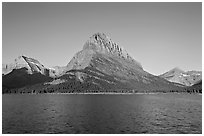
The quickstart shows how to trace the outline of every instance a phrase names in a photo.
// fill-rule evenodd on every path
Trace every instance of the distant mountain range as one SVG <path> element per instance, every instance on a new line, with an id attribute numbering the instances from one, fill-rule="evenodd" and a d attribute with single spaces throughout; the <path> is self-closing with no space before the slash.
<path id="1" fill-rule="evenodd" d="M 15 59 L 13 63 L 7 64 L 3 64 L 2 67 L 2 74 L 5 75 L 6 75 L 14 70 L 23 68 L 27 68 L 26 69 L 27 74 L 32 74 L 39 73 L 46 76 L 53 77 L 57 76 L 59 72 L 59 70 L 63 68 L 63 67 L 46 68 L 45 66 L 41 64 L 38 60 L 31 58 L 27 57 L 24 55 L 22 55 Z"/>
<path id="2" fill-rule="evenodd" d="M 84 44 L 83 49 L 74 55 L 70 62 L 66 66 L 62 67 L 57 66 L 52 68 L 47 68 L 38 61 L 38 60 L 24 56 L 20 56 L 11 64 L 4 64 L 2 71 L 3 76 L 2 79 L 3 89 L 3 93 L 21 93 L 25 92 L 38 93 L 46 93 L 59 92 L 63 93 L 78 92 L 160 92 L 185 91 L 184 89 L 186 85 L 191 86 L 199 80 L 201 80 L 201 72 L 183 72 L 182 70 L 176 69 L 170 71 L 159 76 L 153 75 L 145 71 L 140 63 L 135 60 L 129 55 L 125 49 L 121 48 L 118 44 L 113 42 L 109 37 L 102 33 L 96 33 Z"/>
<path id="3" fill-rule="evenodd" d="M 186 86 L 191 86 L 198 82 L 198 81 L 202 80 L 202 72 L 200 71 L 188 71 L 186 72 L 178 68 L 175 68 L 159 76 L 171 82 L 173 82 L 185 85 Z"/>

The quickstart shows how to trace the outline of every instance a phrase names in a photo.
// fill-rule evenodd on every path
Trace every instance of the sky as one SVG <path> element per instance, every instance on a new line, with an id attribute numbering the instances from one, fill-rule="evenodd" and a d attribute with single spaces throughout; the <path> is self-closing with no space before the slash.
<path id="1" fill-rule="evenodd" d="M 131 3 L 30 3 L 4 3 L 2 5 L 2 63 L 10 63 L 20 55 L 25 55 L 37 59 L 44 65 L 49 67 L 54 66 L 66 66 L 72 58 L 78 51 L 82 50 L 84 44 L 92 35 L 98 32 L 104 33 L 120 46 L 124 48 L 134 59 L 142 64 L 144 70 L 152 74 L 157 75 L 161 74 L 175 67 L 178 67 L 184 71 L 195 70 L 202 70 L 202 2 L 188 3 L 137 3 L 139 2 Z"/>

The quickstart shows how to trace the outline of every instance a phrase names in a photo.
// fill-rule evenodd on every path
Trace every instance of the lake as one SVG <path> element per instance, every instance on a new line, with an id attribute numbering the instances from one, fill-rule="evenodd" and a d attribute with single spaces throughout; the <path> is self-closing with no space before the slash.
<path id="1" fill-rule="evenodd" d="M 2 94 L 2 133 L 36 133 L 40 134 L 49 133 L 66 133 L 99 134 L 101 133 L 106 134 L 110 134 L 114 133 L 118 134 L 129 133 L 150 133 L 148 134 L 157 133 L 173 134 L 188 133 L 202 133 L 202 95 L 196 94 L 170 94 L 129 94 L 125 95 L 117 94 L 113 95 L 93 94 L 86 95 L 80 94 L 39 94 L 35 95 L 27 94 Z"/>

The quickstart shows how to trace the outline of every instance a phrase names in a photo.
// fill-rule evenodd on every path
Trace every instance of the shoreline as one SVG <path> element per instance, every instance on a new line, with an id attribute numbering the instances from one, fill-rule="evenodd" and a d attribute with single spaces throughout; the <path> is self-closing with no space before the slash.
<path id="1" fill-rule="evenodd" d="M 154 92 L 148 93 L 114 93 L 110 92 L 112 93 L 102 92 L 104 93 L 4 93 L 7 94 L 20 94 L 22 95 L 27 94 L 34 95 L 45 94 L 49 94 L 53 95 L 57 94 L 58 96 L 58 94 L 62 95 L 60 94 L 65 95 L 139 95 L 148 94 L 146 95 L 151 94 L 195 94 L 202 95 L 202 93 L 193 93 L 179 92 L 181 93 L 177 92 L 169 92 L 165 93 L 161 92 L 157 92 L 153 93 Z M 2 95 L 4 95 L 3 93 Z"/>

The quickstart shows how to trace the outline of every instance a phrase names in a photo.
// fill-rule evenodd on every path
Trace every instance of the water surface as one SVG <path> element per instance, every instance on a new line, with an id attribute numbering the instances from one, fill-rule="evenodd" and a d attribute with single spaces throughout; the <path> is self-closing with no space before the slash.
<path id="1" fill-rule="evenodd" d="M 110 133 L 168 133 L 202 133 L 202 95 L 194 94 L 143 94 L 121 95 L 91 95 L 47 94 L 32 95 L 28 94 L 19 95 L 13 94 L 4 94 L 2 97 L 2 128 L 3 133 L 78 133 Z"/>

